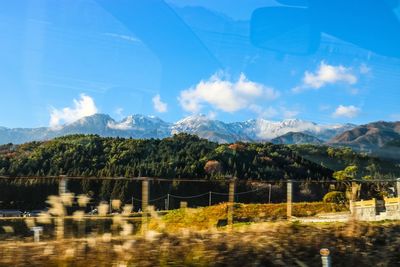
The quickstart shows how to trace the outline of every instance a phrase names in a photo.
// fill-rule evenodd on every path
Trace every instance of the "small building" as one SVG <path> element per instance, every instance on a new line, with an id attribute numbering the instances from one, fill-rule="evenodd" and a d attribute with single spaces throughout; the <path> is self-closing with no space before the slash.
<path id="1" fill-rule="evenodd" d="M 23 213 L 21 211 L 17 210 L 0 210 L 0 217 L 22 217 Z"/>

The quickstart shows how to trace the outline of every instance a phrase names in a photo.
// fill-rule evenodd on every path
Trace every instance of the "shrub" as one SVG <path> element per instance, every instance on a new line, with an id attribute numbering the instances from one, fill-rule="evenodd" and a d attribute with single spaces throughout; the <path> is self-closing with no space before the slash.
<path id="1" fill-rule="evenodd" d="M 346 197 L 345 193 L 344 193 L 340 191 L 330 191 L 332 192 L 328 192 L 323 198 L 323 202 L 328 203 L 344 204 L 346 201 Z"/>

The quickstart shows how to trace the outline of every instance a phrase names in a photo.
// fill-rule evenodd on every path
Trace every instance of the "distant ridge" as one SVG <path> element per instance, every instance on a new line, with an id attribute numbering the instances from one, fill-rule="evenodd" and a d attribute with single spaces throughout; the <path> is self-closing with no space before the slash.
<path id="1" fill-rule="evenodd" d="M 392 142 L 400 139 L 400 122 L 392 122 L 378 121 L 367 124 L 358 126 L 353 129 L 344 132 L 332 138 L 328 143 L 338 145 L 345 145 L 354 147 L 362 149 L 368 149 L 381 148 L 388 145 Z"/>

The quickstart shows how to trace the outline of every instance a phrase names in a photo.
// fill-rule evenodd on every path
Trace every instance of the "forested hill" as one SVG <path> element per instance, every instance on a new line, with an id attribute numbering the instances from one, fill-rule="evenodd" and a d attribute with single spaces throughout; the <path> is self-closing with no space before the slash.
<path id="1" fill-rule="evenodd" d="M 284 145 L 236 143 L 229 145 L 220 145 L 188 134 L 179 134 L 170 138 L 141 140 L 114 138 L 105 138 L 94 135 L 75 135 L 58 138 L 50 141 L 25 143 L 21 145 L 5 145 L 1 147 L 0 160 L 0 174 L 15 176 L 42 176 L 46 175 L 91 176 L 124 176 L 128 177 L 147 176 L 169 178 L 177 177 L 194 178 L 219 178 L 229 174 L 242 179 L 250 178 L 255 179 L 327 179 L 331 177 L 332 171 L 326 168 L 298 156 L 296 152 Z"/>
<path id="2" fill-rule="evenodd" d="M 51 141 L 26 143 L 21 145 L 6 145 L 0 146 L 0 175 L 23 176 L 67 175 L 72 176 L 120 176 L 131 177 L 146 176 L 168 178 L 194 178 L 217 179 L 229 174 L 242 179 L 264 179 L 269 180 L 292 179 L 330 179 L 334 170 L 347 164 L 366 162 L 379 167 L 381 161 L 354 153 L 341 158 L 340 153 L 330 153 L 332 160 L 342 162 L 338 165 L 330 164 L 329 166 L 318 161 L 311 161 L 313 157 L 302 157 L 303 150 L 291 146 L 255 143 L 218 144 L 187 134 L 181 134 L 160 140 L 156 139 L 141 140 L 116 138 L 105 138 L 94 135 L 74 135 L 57 138 Z M 339 148 L 332 151 L 341 151 Z"/>

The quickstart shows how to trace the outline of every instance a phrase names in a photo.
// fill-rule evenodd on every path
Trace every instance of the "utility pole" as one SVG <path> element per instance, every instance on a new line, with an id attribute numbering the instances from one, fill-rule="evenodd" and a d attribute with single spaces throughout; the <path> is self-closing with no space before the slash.
<path id="1" fill-rule="evenodd" d="M 60 175 L 59 186 L 59 195 L 62 195 L 66 193 L 67 191 L 67 180 L 65 175 Z"/>
<path id="2" fill-rule="evenodd" d="M 351 187 L 350 206 L 351 216 L 352 214 L 353 219 L 356 218 L 355 203 L 357 199 L 357 196 L 358 186 L 356 182 L 352 181 L 351 183 Z"/>
<path id="3" fill-rule="evenodd" d="M 269 186 L 269 192 L 268 203 L 271 203 L 271 193 L 272 187 L 271 189 L 272 185 L 270 183 Z"/>
<path id="4" fill-rule="evenodd" d="M 399 199 L 400 197 L 400 178 L 397 178 L 396 182 L 397 196 Z"/>
<path id="5" fill-rule="evenodd" d="M 64 237 L 64 233 L 65 231 L 64 226 L 64 222 L 65 210 L 63 206 L 63 210 L 59 212 L 56 219 L 55 220 L 55 224 L 56 236 L 58 240 L 62 240 Z M 60 197 L 66 194 L 67 192 L 67 180 L 65 175 L 60 175 L 59 188 L 59 195 Z"/>
<path id="6" fill-rule="evenodd" d="M 170 195 L 171 194 L 167 194 L 166 206 L 165 209 L 168 210 L 169 210 Z"/>
<path id="7" fill-rule="evenodd" d="M 231 228 L 233 223 L 233 211 L 234 197 L 235 185 L 235 181 L 233 178 L 229 183 L 229 192 L 228 207 L 228 211 L 227 222 L 229 227 Z"/>
<path id="8" fill-rule="evenodd" d="M 292 182 L 293 181 L 289 180 L 287 182 L 287 219 L 290 220 L 292 216 Z"/>

